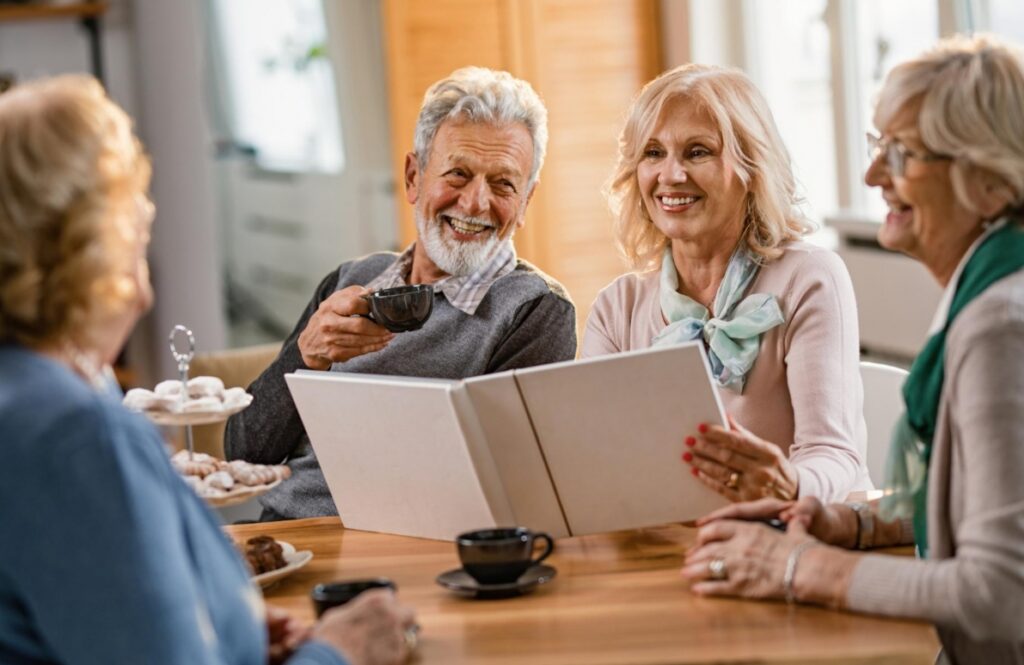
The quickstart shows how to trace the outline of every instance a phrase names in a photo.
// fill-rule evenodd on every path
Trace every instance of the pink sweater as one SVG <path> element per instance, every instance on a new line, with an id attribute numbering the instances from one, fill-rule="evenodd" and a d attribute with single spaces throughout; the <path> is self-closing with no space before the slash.
<path id="1" fill-rule="evenodd" d="M 859 341 L 856 302 L 850 278 L 843 262 L 835 253 L 801 241 L 788 245 L 783 256 L 763 267 L 747 293 L 770 293 L 777 297 L 786 322 L 762 335 L 759 355 L 747 378 L 743 394 L 720 388 L 724 408 L 753 433 L 780 446 L 799 472 L 799 496 L 816 496 L 825 501 L 842 501 L 851 491 L 871 489 L 865 462 L 866 431 L 863 416 L 863 392 L 859 369 Z M 648 348 L 653 337 L 667 325 L 659 304 L 659 270 L 641 274 L 629 273 L 618 278 L 597 296 L 588 319 L 582 343 L 581 358 Z"/>

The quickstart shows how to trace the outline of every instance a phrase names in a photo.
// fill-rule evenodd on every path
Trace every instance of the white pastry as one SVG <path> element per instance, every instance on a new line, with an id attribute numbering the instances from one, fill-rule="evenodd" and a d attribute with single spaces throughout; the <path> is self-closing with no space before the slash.
<path id="1" fill-rule="evenodd" d="M 195 453 L 190 461 L 187 450 L 182 450 L 171 457 L 172 466 L 182 475 L 203 478 L 214 473 L 220 469 L 223 462 L 209 455 L 201 453 Z"/>
<path id="2" fill-rule="evenodd" d="M 179 380 L 174 379 L 163 381 L 157 384 L 154 389 L 154 392 L 158 395 L 166 397 L 179 397 L 183 391 L 183 383 Z"/>
<path id="3" fill-rule="evenodd" d="M 192 378 L 188 382 L 188 388 L 189 396 L 193 398 L 208 397 L 217 397 L 219 400 L 224 391 L 224 384 L 220 378 L 209 376 L 200 376 Z"/>
<path id="4" fill-rule="evenodd" d="M 270 467 L 258 464 L 253 464 L 240 460 L 229 461 L 226 469 L 238 483 L 248 486 L 255 486 L 267 484 L 274 482 L 278 479 L 277 473 Z"/>
<path id="5" fill-rule="evenodd" d="M 156 394 L 155 392 L 139 388 L 133 388 L 127 392 L 123 400 L 123 405 L 127 408 L 139 411 L 169 411 L 173 409 L 175 402 L 174 398 L 166 397 Z"/>
<path id="6" fill-rule="evenodd" d="M 171 458 L 172 463 L 190 461 L 216 464 L 222 464 L 223 462 L 214 456 L 200 452 L 194 452 L 190 460 L 188 450 L 186 449 L 180 449 Z"/>
<path id="7" fill-rule="evenodd" d="M 226 491 L 230 491 L 235 484 L 235 479 L 226 471 L 217 471 L 205 477 L 203 481 L 206 486 L 211 488 Z"/>
<path id="8" fill-rule="evenodd" d="M 221 400 L 217 397 L 202 397 L 194 399 L 190 399 L 180 406 L 181 413 L 200 412 L 212 412 L 221 411 L 223 407 Z"/>
<path id="9" fill-rule="evenodd" d="M 247 406 L 253 401 L 253 396 L 240 387 L 234 387 L 224 390 L 222 397 L 225 408 L 232 408 L 238 406 Z"/>

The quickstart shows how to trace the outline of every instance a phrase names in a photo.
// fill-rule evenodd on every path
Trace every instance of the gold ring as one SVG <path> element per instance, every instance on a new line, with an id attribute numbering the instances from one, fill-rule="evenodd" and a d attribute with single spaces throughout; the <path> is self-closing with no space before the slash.
<path id="1" fill-rule="evenodd" d="M 728 578 L 728 573 L 725 560 L 719 557 L 711 559 L 708 563 L 708 575 L 711 580 L 724 580 Z"/>
<path id="2" fill-rule="evenodd" d="M 740 473 L 733 470 L 725 484 L 727 488 L 735 490 L 738 486 L 739 483 Z"/>

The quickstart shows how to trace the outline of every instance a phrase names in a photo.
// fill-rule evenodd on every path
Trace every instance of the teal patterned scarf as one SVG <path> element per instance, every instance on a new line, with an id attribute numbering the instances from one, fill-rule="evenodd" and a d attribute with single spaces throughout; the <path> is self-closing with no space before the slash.
<path id="1" fill-rule="evenodd" d="M 955 319 L 966 306 L 994 283 L 1024 267 L 1024 229 L 1012 222 L 995 229 L 981 239 L 965 265 L 956 285 L 953 298 L 943 326 L 929 338 L 914 362 L 903 389 L 906 410 L 894 432 L 887 462 L 885 492 L 881 504 L 881 515 L 887 519 L 912 517 L 917 548 L 921 557 L 927 557 L 927 512 L 926 508 L 929 461 L 937 423 L 938 409 L 944 381 L 944 363 L 946 335 Z"/>
<path id="2" fill-rule="evenodd" d="M 652 339 L 652 346 L 666 346 L 702 338 L 707 346 L 712 373 L 720 385 L 741 394 L 746 378 L 758 355 L 761 334 L 784 322 L 784 318 L 775 296 L 767 294 L 753 294 L 743 297 L 761 267 L 742 244 L 731 256 L 725 275 L 716 294 L 713 310 L 718 314 L 712 318 L 707 308 L 694 300 L 678 292 L 678 278 L 670 247 L 666 247 L 663 257 L 660 284 L 660 301 L 662 312 L 670 324 Z"/>

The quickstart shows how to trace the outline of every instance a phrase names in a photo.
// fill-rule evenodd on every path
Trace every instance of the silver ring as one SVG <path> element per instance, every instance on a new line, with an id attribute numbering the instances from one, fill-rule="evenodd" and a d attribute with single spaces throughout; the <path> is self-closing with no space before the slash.
<path id="1" fill-rule="evenodd" d="M 404 642 L 408 653 L 411 654 L 415 651 L 418 645 L 419 624 L 414 624 L 404 629 L 403 634 Z"/>
<path id="2" fill-rule="evenodd" d="M 728 573 L 725 560 L 722 558 L 718 557 L 710 560 L 708 564 L 708 570 L 709 578 L 713 580 L 726 580 L 728 577 Z"/>
<path id="3" fill-rule="evenodd" d="M 738 486 L 740 477 L 740 472 L 733 471 L 730 475 L 728 479 L 725 484 L 727 488 L 735 490 Z"/>

